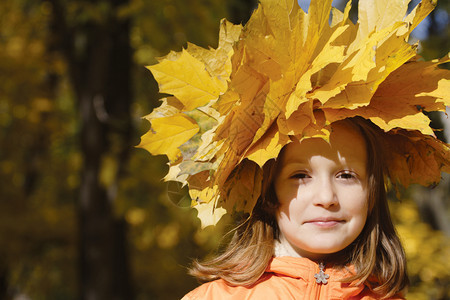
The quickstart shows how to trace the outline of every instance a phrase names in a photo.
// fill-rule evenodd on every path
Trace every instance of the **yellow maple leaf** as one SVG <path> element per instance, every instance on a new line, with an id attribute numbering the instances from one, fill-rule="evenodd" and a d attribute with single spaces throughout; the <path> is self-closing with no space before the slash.
<path id="1" fill-rule="evenodd" d="M 150 120 L 152 119 L 166 117 L 174 115 L 184 110 L 184 105 L 175 97 L 169 97 L 161 99 L 162 103 L 161 105 L 153 110 L 152 113 L 144 117 L 145 119 Z"/>
<path id="2" fill-rule="evenodd" d="M 311 116 L 312 112 L 312 108 L 310 103 L 305 103 L 300 106 L 300 109 L 294 112 L 287 120 L 285 116 L 279 116 L 276 123 L 278 126 L 279 131 L 283 134 L 288 135 L 294 136 L 298 135 L 302 135 L 303 131 L 312 121 Z M 311 114 L 306 113 L 310 109 Z"/>
<path id="3" fill-rule="evenodd" d="M 162 60 L 159 64 L 148 67 L 159 84 L 160 92 L 174 95 L 181 101 L 188 111 L 205 105 L 210 101 L 216 99 L 226 86 L 216 77 L 214 77 L 206 71 L 203 63 L 196 59 L 187 51 L 183 50 L 180 56 L 175 60 Z M 192 72 L 186 72 L 187 67 Z"/>
<path id="4" fill-rule="evenodd" d="M 417 5 L 405 19 L 405 23 L 406 22 L 411 25 L 410 26 L 409 31 L 410 32 L 435 8 L 437 4 L 437 0 L 422 0 L 421 2 L 417 4 Z"/>
<path id="5" fill-rule="evenodd" d="M 396 184 L 398 183 L 406 187 L 415 183 L 427 186 L 432 186 L 438 183 L 441 178 L 441 166 L 450 166 L 450 149 L 449 145 L 429 136 L 424 138 L 416 131 L 397 130 L 389 132 L 385 136 L 385 147 L 387 163 L 391 180 Z"/>
<path id="6" fill-rule="evenodd" d="M 217 102 L 212 105 L 212 108 L 216 109 L 221 115 L 226 115 L 230 112 L 232 108 L 238 104 L 239 104 L 239 100 L 240 100 L 238 92 L 237 94 L 234 90 L 228 90 L 227 92 L 220 96 Z"/>
<path id="7" fill-rule="evenodd" d="M 180 175 L 181 171 L 180 166 L 178 163 L 177 165 L 173 165 L 169 166 L 169 170 L 165 177 L 162 179 L 165 181 L 177 181 L 183 183 L 185 183 L 188 177 L 188 174 L 184 174 Z"/>
<path id="8" fill-rule="evenodd" d="M 256 163 L 262 168 L 265 163 L 269 160 L 277 157 L 283 146 L 290 142 L 288 135 L 283 134 L 278 130 L 278 126 L 274 123 L 271 127 L 265 134 L 265 135 L 249 148 L 245 155 L 245 157 L 252 161 Z"/>
<path id="9" fill-rule="evenodd" d="M 182 113 L 179 113 L 172 116 L 153 119 L 151 121 L 151 130 L 141 137 L 141 143 L 137 146 L 145 149 L 154 155 L 162 154 L 166 154 L 171 161 L 176 161 L 179 157 L 180 153 L 179 146 L 180 146 L 194 136 L 199 130 L 197 123 Z"/>
<path id="10" fill-rule="evenodd" d="M 260 195 L 262 179 L 262 171 L 258 165 L 248 160 L 243 160 L 238 166 L 233 172 L 233 173 L 223 185 L 223 189 L 226 193 L 222 199 L 217 205 L 224 208 L 228 212 L 238 211 L 251 212 L 256 202 Z"/>
<path id="11" fill-rule="evenodd" d="M 242 29 L 242 25 L 235 25 L 222 18 L 220 26 L 219 41 L 219 47 L 216 49 L 207 49 L 188 43 L 187 51 L 194 57 L 205 65 L 207 71 L 212 75 L 216 77 L 224 84 L 229 77 L 231 72 L 231 63 L 230 58 L 234 52 L 232 47 L 234 43 L 238 39 Z"/>
<path id="12" fill-rule="evenodd" d="M 330 27 L 333 27 L 340 24 L 341 25 L 347 24 L 352 22 L 348 22 L 348 18 L 352 3 L 352 1 L 348 1 L 345 7 L 344 12 L 342 12 L 339 10 L 333 7 L 332 8 L 332 19 L 330 23 Z"/>
<path id="13" fill-rule="evenodd" d="M 403 19 L 407 11 L 409 0 L 391 1 L 393 0 L 379 0 L 375 1 L 369 0 L 359 0 L 358 15 L 359 17 L 358 22 L 360 25 L 360 31 L 363 36 L 367 36 L 371 33 L 376 30 L 378 31 L 390 27 L 394 23 Z"/>
<path id="14" fill-rule="evenodd" d="M 429 127 L 430 119 L 422 113 L 420 112 L 413 115 L 408 115 L 398 119 L 394 119 L 388 122 L 381 118 L 377 116 L 369 118 L 372 122 L 384 130 L 387 131 L 391 130 L 395 128 L 400 128 L 414 130 L 419 130 L 422 134 L 434 136 L 433 130 Z"/>
<path id="15" fill-rule="evenodd" d="M 214 201 L 211 201 L 207 203 L 200 203 L 193 206 L 193 208 L 197 210 L 198 212 L 197 217 L 200 219 L 201 223 L 201 228 L 203 229 L 207 227 L 212 225 L 216 225 L 223 215 L 225 215 L 227 212 L 224 208 L 220 207 L 215 207 Z"/>

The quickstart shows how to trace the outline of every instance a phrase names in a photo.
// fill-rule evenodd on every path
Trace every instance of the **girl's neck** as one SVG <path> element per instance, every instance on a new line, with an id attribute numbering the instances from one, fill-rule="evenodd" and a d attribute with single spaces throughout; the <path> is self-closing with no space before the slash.
<path id="1" fill-rule="evenodd" d="M 313 261 L 320 262 L 327 261 L 328 254 L 312 253 L 302 250 L 297 248 L 293 245 L 280 233 L 279 238 L 274 241 L 274 257 L 286 256 L 295 257 L 300 257 L 307 258 Z"/>
<path id="2" fill-rule="evenodd" d="M 346 258 L 347 253 L 346 249 L 343 250 L 337 253 L 328 254 L 312 253 L 307 253 L 300 251 L 296 250 L 280 233 L 279 239 L 275 239 L 274 244 L 274 257 L 281 257 L 285 256 L 292 257 L 300 257 L 309 259 L 319 264 L 320 263 L 336 265 L 346 265 L 348 262 Z"/>

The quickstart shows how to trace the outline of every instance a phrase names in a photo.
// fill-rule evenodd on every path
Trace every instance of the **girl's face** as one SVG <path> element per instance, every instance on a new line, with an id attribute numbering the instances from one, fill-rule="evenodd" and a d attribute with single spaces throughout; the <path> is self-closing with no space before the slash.
<path id="1" fill-rule="evenodd" d="M 276 218 L 280 231 L 280 242 L 290 254 L 313 259 L 319 259 L 324 255 L 334 253 L 342 250 L 355 240 L 362 230 L 366 222 L 368 210 L 368 199 L 366 165 L 367 157 L 365 143 L 361 135 L 348 125 L 340 124 L 333 125 L 329 143 L 319 138 L 306 139 L 301 142 L 294 142 L 288 145 L 281 156 L 276 178 L 274 183 L 279 205 Z"/>

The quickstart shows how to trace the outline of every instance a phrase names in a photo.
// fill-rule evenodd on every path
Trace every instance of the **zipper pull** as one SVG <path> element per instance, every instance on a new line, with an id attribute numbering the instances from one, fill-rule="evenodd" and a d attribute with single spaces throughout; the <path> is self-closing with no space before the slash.
<path id="1" fill-rule="evenodd" d="M 321 284 L 327 284 L 327 278 L 328 280 L 330 276 L 324 272 L 324 266 L 323 262 L 320 262 L 319 265 L 319 273 L 317 273 L 313 276 L 316 278 L 316 283 Z"/>

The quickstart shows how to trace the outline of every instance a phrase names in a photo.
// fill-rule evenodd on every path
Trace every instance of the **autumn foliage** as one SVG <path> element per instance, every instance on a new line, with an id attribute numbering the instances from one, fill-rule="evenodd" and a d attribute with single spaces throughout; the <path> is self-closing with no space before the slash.
<path id="1" fill-rule="evenodd" d="M 149 68 L 159 84 L 160 92 L 173 95 L 164 99 L 162 105 L 145 118 L 151 122 L 151 129 L 142 138 L 140 146 L 155 154 L 166 154 L 170 162 L 170 169 L 165 179 L 188 183 L 191 197 L 203 226 L 215 224 L 225 212 L 242 211 L 250 212 L 260 194 L 261 168 L 267 161 L 276 157 L 283 146 L 295 139 L 300 140 L 312 137 L 320 137 L 327 140 L 330 134 L 330 124 L 341 119 L 360 116 L 371 121 L 385 132 L 382 142 L 390 154 L 387 163 L 388 173 L 392 183 L 407 186 L 413 183 L 429 186 L 439 182 L 441 171 L 450 172 L 450 146 L 436 139 L 424 112 L 445 110 L 445 106 L 450 104 L 450 72 L 437 67 L 450 61 L 450 56 L 428 62 L 422 61 L 417 53 L 417 45 L 408 43 L 410 32 L 434 9 L 435 3 L 429 0 L 422 2 L 407 16 L 407 3 L 403 1 L 359 1 L 358 21 L 355 25 L 349 18 L 351 0 L 343 12 L 331 7 L 331 0 L 312 1 L 307 14 L 293 1 L 276 1 L 266 0 L 262 2 L 244 27 L 221 20 L 218 49 L 206 49 L 190 44 L 180 52 L 172 52 Z"/>

